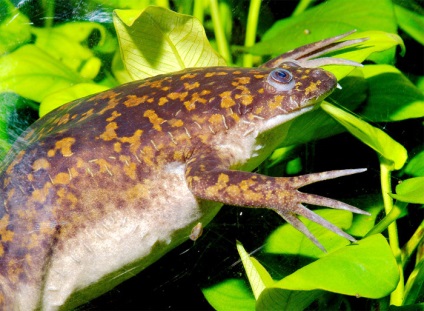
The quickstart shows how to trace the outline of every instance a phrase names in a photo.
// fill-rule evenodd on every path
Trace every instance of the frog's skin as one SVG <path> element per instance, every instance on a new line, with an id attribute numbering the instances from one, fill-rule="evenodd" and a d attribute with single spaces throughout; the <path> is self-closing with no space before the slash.
<path id="1" fill-rule="evenodd" d="M 0 310 L 53 310 L 73 307 L 97 296 L 145 268 L 191 236 L 198 237 L 198 224 L 207 225 L 223 204 L 272 209 L 322 247 L 295 215 L 302 215 L 353 241 L 352 237 L 307 209 L 301 203 L 312 204 L 365 213 L 354 207 L 334 200 L 300 192 L 298 188 L 311 183 L 359 172 L 364 170 L 333 171 L 288 178 L 278 178 L 250 173 L 284 138 L 284 132 L 278 131 L 284 123 L 312 109 L 333 91 L 337 84 L 336 78 L 329 72 L 310 66 L 334 63 L 356 65 L 350 62 L 329 58 L 314 61 L 314 53 L 356 44 L 362 40 L 352 40 L 336 45 L 343 35 L 288 52 L 256 69 L 220 67 L 190 69 L 133 82 L 99 94 L 72 102 L 50 113 L 33 124 L 15 144 L 3 163 L 0 178 Z"/>

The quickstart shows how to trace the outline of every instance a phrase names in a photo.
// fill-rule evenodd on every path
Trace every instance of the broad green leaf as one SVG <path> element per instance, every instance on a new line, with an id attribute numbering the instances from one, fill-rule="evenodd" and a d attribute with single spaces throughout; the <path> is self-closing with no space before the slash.
<path id="1" fill-rule="evenodd" d="M 357 118 L 351 114 L 344 111 L 326 102 L 323 102 L 320 107 L 341 124 L 353 135 L 359 139 L 364 143 L 376 151 L 380 156 L 385 158 L 390 164 L 391 162 L 395 170 L 402 168 L 407 158 L 407 151 L 403 146 L 391 138 L 391 137 L 381 130 Z"/>
<path id="2" fill-rule="evenodd" d="M 234 311 L 232 310 L 241 311 L 251 311 L 255 309 L 255 304 L 256 302 L 251 292 L 246 283 L 241 280 L 237 279 L 229 279 L 218 284 L 208 288 L 202 289 L 204 295 L 208 302 L 212 305 L 215 310 L 222 311 Z"/>
<path id="3" fill-rule="evenodd" d="M 361 240 L 357 244 L 346 246 L 331 253 L 300 269 L 276 283 L 276 287 L 284 289 L 299 290 L 309 290 L 320 289 L 342 294 L 360 297 L 375 298 L 381 298 L 386 296 L 397 287 L 399 276 L 397 264 L 392 252 L 385 238 L 381 235 L 377 234 Z"/>
<path id="4" fill-rule="evenodd" d="M 41 117 L 60 106 L 67 103 L 80 98 L 97 93 L 104 91 L 108 89 L 108 87 L 92 83 L 80 83 L 59 91 L 51 94 L 45 97 L 42 101 L 40 105 L 39 113 L 40 117 Z"/>
<path id="5" fill-rule="evenodd" d="M 303 234 L 290 225 L 285 223 L 270 234 L 265 243 L 264 252 L 275 254 L 285 254 L 300 255 L 314 258 L 318 258 L 326 254 L 318 248 Z M 325 248 L 330 252 L 351 243 L 348 240 L 317 224 L 302 217 L 299 217 L 300 219 Z M 352 223 L 352 213 L 347 211 L 324 209 L 320 210 L 313 211 L 336 226 L 342 229 L 348 229 Z"/>
<path id="6" fill-rule="evenodd" d="M 31 27 L 31 23 L 29 19 L 17 9 L 13 5 L 10 1 L 6 0 L 0 0 L 0 45 L 0 55 L 2 55 L 13 50 L 31 39 L 31 33 L 30 31 Z"/>
<path id="7" fill-rule="evenodd" d="M 390 194 L 390 196 L 398 200 L 405 202 L 413 203 L 418 204 L 424 204 L 424 177 L 417 177 L 404 180 L 396 186 L 396 194 Z"/>
<path id="8" fill-rule="evenodd" d="M 32 31 L 36 37 L 35 45 L 49 54 L 62 62 L 68 67 L 75 71 L 81 71 L 86 62 L 92 59 L 97 59 L 101 65 L 101 61 L 95 56 L 89 41 L 91 33 L 99 32 L 99 39 L 98 46 L 104 46 L 107 38 L 109 42 L 116 42 L 108 36 L 104 27 L 100 24 L 89 22 L 72 22 L 49 28 L 33 28 Z M 88 71 L 86 66 L 83 76 L 93 79 L 98 73 L 101 66 L 91 67 L 91 71 Z M 111 53 L 115 47 L 113 43 L 108 45 Z"/>
<path id="9" fill-rule="evenodd" d="M 424 25 L 424 16 L 413 12 L 399 5 L 394 5 L 394 8 L 397 21 L 401 29 L 408 33 L 412 37 L 423 45 L 424 45 L 424 31 L 423 33 Z"/>
<path id="10" fill-rule="evenodd" d="M 34 45 L 28 44 L 11 53 L 0 58 L 0 92 L 11 91 L 37 102 L 41 102 L 45 96 L 78 83 L 87 82 L 87 80 L 83 78 L 73 71 Z"/>
<path id="11" fill-rule="evenodd" d="M 262 310 L 266 311 L 269 310 L 292 311 L 302 311 L 306 309 L 313 301 L 317 299 L 323 295 L 323 291 L 318 290 L 308 291 L 296 291 L 286 290 L 278 288 L 266 288 L 262 293 L 257 302 L 256 306 L 256 310 Z"/>
<path id="12" fill-rule="evenodd" d="M 212 48 L 207 40 L 203 27 L 198 20 L 190 16 L 176 13 L 163 8 L 150 6 L 143 11 L 127 10 L 114 10 L 114 22 L 118 35 L 122 57 L 125 65 L 133 79 L 143 79 L 147 77 L 181 70 L 190 67 L 199 67 L 225 65 L 224 61 Z"/>
<path id="13" fill-rule="evenodd" d="M 268 273 L 258 261 L 254 258 L 250 257 L 240 242 L 237 241 L 237 249 L 239 253 L 241 259 L 254 295 L 257 300 L 261 293 L 267 286 L 271 286 L 274 282 L 271 277 Z"/>
<path id="14" fill-rule="evenodd" d="M 311 42 L 316 41 L 343 33 L 355 29 L 359 31 L 372 30 L 378 30 L 391 33 L 396 33 L 396 25 L 393 15 L 393 10 L 391 1 L 387 0 L 375 0 L 372 5 L 366 0 L 333 0 L 324 2 L 311 8 L 299 15 L 281 20 L 275 23 L 266 33 L 263 37 L 262 41 L 251 48 L 250 52 L 255 54 L 264 55 L 278 55 Z"/>
<path id="15" fill-rule="evenodd" d="M 413 176 L 424 176 L 424 150 L 423 150 L 413 157 L 408 163 L 405 168 L 405 173 L 406 173 Z"/>
<path id="16" fill-rule="evenodd" d="M 398 121 L 413 118 L 424 117 L 424 94 L 409 81 L 399 70 L 392 66 L 388 65 L 367 65 L 362 68 L 364 76 L 367 80 L 369 87 L 367 102 L 361 114 L 373 121 L 377 122 L 390 121 Z"/>

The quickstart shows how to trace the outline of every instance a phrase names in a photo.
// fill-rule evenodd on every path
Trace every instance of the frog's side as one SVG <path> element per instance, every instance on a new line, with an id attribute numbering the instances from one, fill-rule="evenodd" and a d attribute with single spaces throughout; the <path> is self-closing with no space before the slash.
<path id="1" fill-rule="evenodd" d="M 315 215 L 299 203 L 303 202 L 362 212 L 357 209 L 338 201 L 298 192 L 297 188 L 310 183 L 358 172 L 353 170 L 320 173 L 290 178 L 274 178 L 247 172 L 259 164 L 279 142 L 271 130 L 313 108 L 335 88 L 337 81 L 333 75 L 321 69 L 301 67 L 280 61 L 277 69 L 264 67 L 255 69 L 220 67 L 192 69 L 135 82 L 65 105 L 37 121 L 15 145 L 4 163 L 0 179 L 0 307 L 6 310 L 31 310 L 38 307 L 52 311 L 67 303 L 68 307 L 97 296 L 143 269 L 189 237 L 192 229 L 200 222 L 205 225 L 214 217 L 223 203 L 244 206 L 273 209 L 318 244 L 316 240 L 297 219 L 295 214 L 303 215 L 350 239 L 354 239 Z"/>

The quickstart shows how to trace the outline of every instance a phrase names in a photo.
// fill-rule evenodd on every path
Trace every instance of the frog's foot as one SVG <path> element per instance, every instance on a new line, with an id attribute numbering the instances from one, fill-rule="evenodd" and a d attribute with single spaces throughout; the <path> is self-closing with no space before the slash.
<path id="1" fill-rule="evenodd" d="M 317 246 L 322 250 L 325 251 L 325 249 L 312 234 L 304 224 L 298 219 L 296 215 L 300 215 L 316 223 L 353 242 L 357 242 L 354 238 L 337 227 L 312 211 L 305 207 L 302 203 L 304 203 L 350 211 L 354 213 L 369 215 L 369 213 L 348 204 L 335 200 L 311 194 L 308 194 L 297 191 L 298 188 L 320 181 L 331 179 L 339 177 L 358 173 L 366 171 L 366 169 L 351 169 L 349 170 L 340 170 L 317 173 L 294 177 L 291 178 L 290 186 L 296 193 L 288 205 L 272 208 L 274 210 L 289 223 L 298 230 L 304 234 Z"/>

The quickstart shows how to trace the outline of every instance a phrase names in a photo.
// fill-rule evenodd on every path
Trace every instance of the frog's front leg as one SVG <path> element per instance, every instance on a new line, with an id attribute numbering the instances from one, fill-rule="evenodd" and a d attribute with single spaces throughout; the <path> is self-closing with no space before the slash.
<path id="1" fill-rule="evenodd" d="M 267 208 L 275 211 L 288 222 L 304 234 L 316 245 L 325 252 L 325 249 L 297 217 L 297 215 L 301 215 L 352 241 L 356 242 L 354 238 L 318 215 L 305 207 L 302 203 L 330 207 L 349 211 L 360 214 L 369 214 L 357 208 L 339 201 L 311 194 L 302 193 L 297 189 L 316 182 L 353 174 L 365 171 L 367 169 L 355 169 L 331 171 L 292 177 L 271 177 L 249 172 L 237 171 L 229 169 L 228 160 L 210 150 L 209 153 L 204 150 L 201 155 L 192 157 L 187 163 L 186 176 L 189 188 L 196 197 L 232 205 L 257 208 Z"/>

